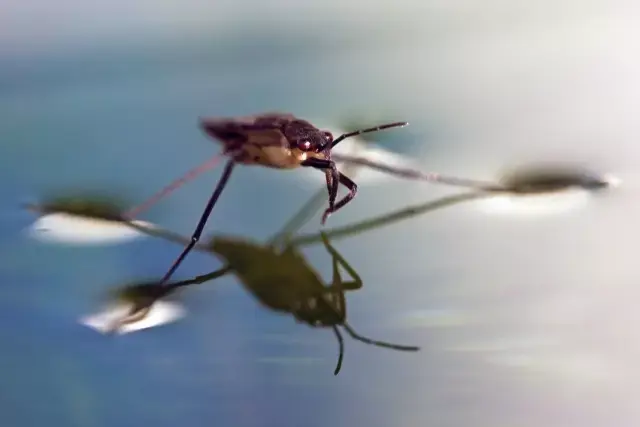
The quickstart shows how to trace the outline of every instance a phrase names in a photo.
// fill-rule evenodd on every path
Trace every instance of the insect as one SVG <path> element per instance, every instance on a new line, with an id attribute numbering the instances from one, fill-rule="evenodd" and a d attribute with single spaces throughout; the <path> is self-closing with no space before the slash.
<path id="1" fill-rule="evenodd" d="M 331 158 L 331 149 L 347 138 L 366 133 L 397 127 L 407 126 L 408 122 L 397 122 L 385 124 L 344 134 L 335 139 L 329 131 L 319 129 L 307 121 L 286 113 L 266 113 L 258 115 L 230 118 L 209 118 L 201 119 L 201 128 L 210 136 L 222 144 L 224 154 L 230 158 L 216 190 L 224 187 L 235 164 L 256 165 L 279 169 L 292 169 L 300 167 L 310 167 L 324 171 L 329 197 L 329 205 L 322 218 L 323 225 L 329 216 L 343 207 L 353 199 L 357 192 L 357 185 L 349 178 L 338 170 L 335 163 Z M 348 188 L 349 192 L 344 198 L 336 203 L 339 183 Z M 215 190 L 213 200 L 217 192 Z"/>
<path id="2" fill-rule="evenodd" d="M 318 274 L 292 245 L 286 245 L 283 250 L 272 244 L 262 245 L 243 239 L 219 236 L 213 238 L 210 245 L 210 250 L 225 261 L 226 266 L 216 271 L 187 280 L 173 282 L 163 286 L 149 285 L 134 289 L 139 298 L 136 307 L 120 324 L 136 321 L 148 313 L 150 303 L 156 298 L 167 295 L 176 289 L 213 280 L 229 273 L 236 275 L 245 289 L 253 295 L 263 306 L 280 313 L 293 315 L 297 322 L 303 323 L 315 328 L 332 328 L 339 344 L 339 353 L 334 375 L 340 373 L 344 352 L 344 341 L 339 327 L 343 328 L 353 338 L 370 345 L 401 351 L 419 351 L 420 347 L 400 345 L 371 339 L 358 333 L 346 322 L 346 308 L 345 291 L 354 291 L 362 288 L 363 282 L 358 274 L 330 243 L 325 234 L 321 232 L 323 244 L 331 256 L 333 275 L 331 284 L 327 286 Z M 343 281 L 339 270 L 341 266 L 352 278 L 348 281 Z M 141 292 L 147 286 L 148 290 Z"/>
<path id="3" fill-rule="evenodd" d="M 321 207 L 322 191 L 314 196 L 285 224 L 283 228 L 264 244 L 254 243 L 243 238 L 216 236 L 206 245 L 199 244 L 196 249 L 220 256 L 225 263 L 223 267 L 213 272 L 189 279 L 161 284 L 157 282 L 147 282 L 117 290 L 118 298 L 130 302 L 129 311 L 109 325 L 108 330 L 113 334 L 121 327 L 144 319 L 158 300 L 169 296 L 179 289 L 211 281 L 231 273 L 236 275 L 245 289 L 251 293 L 263 306 L 280 313 L 292 315 L 297 321 L 313 327 L 331 327 L 339 343 L 339 357 L 334 374 L 340 372 L 344 351 L 344 343 L 339 327 L 344 328 L 353 338 L 372 345 L 405 351 L 418 351 L 418 347 L 397 345 L 370 339 L 359 334 L 346 322 L 346 302 L 344 292 L 362 289 L 363 283 L 358 274 L 331 245 L 325 233 L 320 233 L 319 237 L 333 259 L 333 281 L 328 287 L 297 249 L 298 245 L 292 241 L 294 233 Z M 169 231 L 148 230 L 153 235 L 176 242 L 188 240 Z M 351 281 L 342 281 L 339 269 L 340 265 L 351 277 Z"/>
<path id="4" fill-rule="evenodd" d="M 391 128 L 407 126 L 409 122 L 394 122 L 354 131 L 340 135 L 336 138 L 328 131 L 319 129 L 307 121 L 288 113 L 268 112 L 261 114 L 228 118 L 200 118 L 200 126 L 204 132 L 222 145 L 222 154 L 229 158 L 225 166 L 221 177 L 205 207 L 190 239 L 163 277 L 161 284 L 167 283 L 199 240 L 214 207 L 228 182 L 236 164 L 257 165 L 278 169 L 294 169 L 300 167 L 310 167 L 324 171 L 327 190 L 329 194 L 329 206 L 324 213 L 321 221 L 324 225 L 329 216 L 353 200 L 357 193 L 357 184 L 343 173 L 338 170 L 334 159 L 372 168 L 391 174 L 409 179 L 422 180 L 492 192 L 510 191 L 505 186 L 473 180 L 444 176 L 438 173 L 427 173 L 409 169 L 392 167 L 362 158 L 332 155 L 331 150 L 342 141 L 350 137 Z M 218 159 L 214 158 L 188 173 L 138 208 L 143 208 L 154 202 L 179 186 L 184 182 L 216 164 Z M 340 201 L 336 202 L 339 183 L 343 185 L 350 191 Z"/>
<path id="5" fill-rule="evenodd" d="M 346 322 L 346 308 L 344 292 L 360 289 L 363 283 L 358 275 L 328 242 L 328 236 L 340 238 L 364 232 L 456 203 L 486 197 L 487 193 L 476 191 L 443 198 L 424 204 L 410 207 L 325 233 L 294 237 L 292 236 L 323 203 L 323 191 L 317 194 L 293 216 L 283 228 L 264 245 L 255 244 L 243 239 L 224 237 L 216 237 L 211 244 L 197 246 L 197 250 L 216 253 L 226 261 L 226 266 L 213 272 L 190 279 L 161 285 L 155 282 L 129 287 L 119 294 L 132 304 L 129 312 L 111 326 L 112 331 L 127 324 L 138 322 L 148 314 L 151 305 L 182 287 L 211 281 L 230 273 L 235 273 L 241 280 L 244 286 L 264 305 L 276 311 L 291 314 L 299 321 L 315 327 L 333 327 L 340 344 L 340 354 L 337 371 L 341 365 L 343 350 L 342 337 L 336 327 L 343 326 L 352 336 L 370 343 L 402 350 L 413 350 L 417 348 L 378 342 L 358 335 Z M 551 191 L 570 186 L 599 189 L 606 185 L 607 179 L 591 174 L 542 168 L 538 171 L 534 168 L 515 175 L 520 179 L 505 179 L 503 192 L 522 193 Z M 328 251 L 332 254 L 334 275 L 333 283 L 326 288 L 312 268 L 294 248 L 319 242 L 323 242 Z M 165 230 L 140 226 L 140 230 L 154 236 L 182 244 L 187 243 L 188 239 Z M 339 263 L 353 277 L 351 282 L 342 282 L 338 268 Z"/>
<path id="6" fill-rule="evenodd" d="M 326 222 L 329 215 L 343 207 L 357 195 L 357 184 L 337 169 L 331 155 L 331 149 L 347 138 L 366 133 L 397 127 L 407 126 L 408 122 L 397 122 L 385 124 L 340 135 L 335 139 L 330 132 L 318 129 L 309 122 L 298 118 L 291 114 L 273 112 L 256 115 L 231 118 L 204 118 L 200 120 L 200 125 L 204 132 L 223 145 L 223 155 L 229 157 L 219 181 L 207 203 L 189 242 L 164 276 L 161 283 L 166 283 L 199 240 L 210 215 L 229 179 L 236 164 L 257 165 L 280 169 L 293 169 L 299 167 L 310 167 L 324 171 L 329 198 L 329 206 L 322 216 L 322 225 Z M 336 203 L 338 188 L 340 183 L 349 188 L 349 193 Z M 165 193 L 178 186 L 174 183 L 173 188 L 167 189 Z M 190 173 L 197 174 L 196 169 Z"/>

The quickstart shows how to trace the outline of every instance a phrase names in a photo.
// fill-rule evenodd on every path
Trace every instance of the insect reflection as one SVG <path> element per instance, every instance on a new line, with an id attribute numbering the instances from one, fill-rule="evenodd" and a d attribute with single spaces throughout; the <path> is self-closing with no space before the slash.
<path id="1" fill-rule="evenodd" d="M 346 205 L 357 195 L 357 184 L 339 170 L 331 156 L 331 149 L 344 140 L 359 135 L 408 125 L 408 122 L 396 122 L 384 124 L 343 134 L 334 139 L 331 133 L 317 128 L 309 122 L 288 113 L 269 112 L 250 116 L 200 119 L 200 126 L 205 133 L 221 145 L 223 149 L 222 155 L 229 158 L 223 170 L 222 175 L 203 211 L 190 239 L 163 277 L 162 282 L 168 281 L 199 240 L 212 211 L 228 182 L 236 164 L 255 165 L 284 170 L 302 167 L 308 167 L 324 171 L 327 190 L 329 194 L 329 205 L 322 217 L 322 225 L 330 215 Z M 349 193 L 336 203 L 339 184 L 343 185 L 349 189 Z M 210 159 L 209 164 L 216 161 Z M 202 168 L 207 169 L 206 163 Z"/>
<path id="2" fill-rule="evenodd" d="M 344 292 L 362 289 L 362 280 L 357 273 L 335 249 L 323 233 L 323 243 L 332 259 L 332 281 L 330 285 L 325 285 L 320 276 L 293 246 L 288 246 L 279 253 L 270 248 L 252 244 L 242 240 L 215 237 L 211 245 L 212 251 L 226 261 L 234 274 L 239 278 L 243 286 L 263 305 L 273 310 L 292 314 L 296 320 L 314 327 L 331 327 L 339 343 L 339 356 L 334 375 L 340 371 L 344 350 L 343 338 L 338 327 L 344 328 L 351 337 L 368 344 L 403 351 L 418 351 L 420 347 L 399 345 L 370 339 L 357 333 L 346 321 L 346 302 Z M 350 281 L 343 281 L 340 272 L 340 266 L 350 275 Z"/>
<path id="3" fill-rule="evenodd" d="M 234 274 L 245 289 L 255 297 L 261 305 L 279 313 L 292 315 L 297 321 L 315 327 L 332 329 L 339 343 L 339 353 L 334 375 L 339 374 L 344 356 L 344 341 L 340 330 L 341 326 L 352 338 L 371 345 L 402 351 L 418 351 L 420 347 L 400 345 L 371 339 L 359 334 L 346 322 L 346 305 L 345 292 L 360 290 L 364 283 L 358 274 L 329 241 L 328 234 L 340 237 L 358 234 L 455 204 L 481 197 L 480 193 L 465 193 L 447 197 L 418 206 L 414 206 L 382 216 L 324 233 L 294 238 L 294 233 L 318 207 L 318 203 L 323 201 L 321 193 L 310 200 L 289 222 L 284 228 L 265 244 L 254 243 L 247 239 L 235 237 L 216 236 L 205 246 L 198 246 L 199 250 L 211 252 L 221 258 L 227 264 L 221 269 L 186 280 L 171 282 L 164 285 L 150 283 L 130 288 L 128 294 L 134 299 L 131 311 L 122 318 L 120 325 L 138 320 L 148 313 L 148 307 L 158 299 L 166 297 L 178 289 L 209 282 L 228 274 Z M 320 276 L 301 254 L 298 247 L 322 242 L 332 259 L 332 279 L 330 284 L 325 284 Z M 186 238 L 158 229 L 150 231 L 152 235 L 180 243 Z M 340 267 L 348 274 L 349 280 L 343 280 Z"/>

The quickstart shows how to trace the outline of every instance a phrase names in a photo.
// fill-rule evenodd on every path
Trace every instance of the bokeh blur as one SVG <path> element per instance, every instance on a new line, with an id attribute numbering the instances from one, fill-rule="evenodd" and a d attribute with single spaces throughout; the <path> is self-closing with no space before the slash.
<path id="1" fill-rule="evenodd" d="M 640 3 L 628 0 L 448 0 L 346 1 L 60 0 L 1 0 L 0 5 L 0 339 L 0 426 L 106 427 L 135 426 L 390 426 L 631 427 L 640 424 L 640 353 L 638 184 L 640 71 Z M 24 234 L 36 218 L 20 205 L 70 191 L 113 193 L 133 205 L 220 150 L 197 126 L 199 117 L 240 115 L 284 110 L 331 129 L 341 129 L 355 116 L 370 124 L 407 119 L 411 126 L 375 135 L 377 144 L 425 170 L 489 180 L 518 165 L 546 161 L 570 162 L 619 176 L 623 185 L 613 191 L 587 197 L 577 208 L 546 215 L 505 215 L 504 206 L 476 201 L 443 208 L 355 236 L 331 241 L 363 278 L 363 289 L 347 293 L 348 321 L 368 336 L 422 347 L 418 353 L 392 352 L 348 340 L 342 373 L 332 376 L 337 347 L 331 330 L 310 328 L 260 306 L 231 275 L 186 291 L 182 302 L 189 313 L 177 322 L 117 337 L 104 336 L 77 321 L 99 307 L 102 296 L 121 284 L 160 277 L 180 251 L 180 246 L 149 237 L 115 245 L 52 245 Z M 206 236 L 221 234 L 264 241 L 274 234 L 305 201 L 324 186 L 322 173 L 239 167 L 210 219 Z M 358 198 L 330 219 L 327 227 L 338 227 L 461 192 L 453 188 L 397 179 L 366 180 L 363 173 Z M 189 236 L 220 174 L 220 168 L 191 183 L 142 215 L 142 219 Z M 195 252 L 175 275 L 184 279 L 221 267 L 221 260 Z M 329 282 L 332 262 L 320 244 L 302 249 L 309 263 Z M 303 228 L 308 234 L 320 230 L 318 215 Z"/>

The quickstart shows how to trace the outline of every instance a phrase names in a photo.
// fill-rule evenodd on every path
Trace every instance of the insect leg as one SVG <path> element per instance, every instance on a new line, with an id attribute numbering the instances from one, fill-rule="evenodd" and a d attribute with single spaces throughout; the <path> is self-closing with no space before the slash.
<path id="1" fill-rule="evenodd" d="M 469 188 L 480 191 L 495 192 L 508 191 L 508 189 L 501 185 L 483 181 L 450 176 L 446 176 L 436 172 L 427 172 L 406 168 L 388 165 L 374 161 L 365 158 L 339 154 L 332 154 L 333 159 L 337 161 L 366 167 L 403 178 L 415 180 L 420 180 L 447 185 Z"/>
<path id="2" fill-rule="evenodd" d="M 341 255 L 337 251 L 331 244 L 328 239 L 326 233 L 322 232 L 321 233 L 322 240 L 325 247 L 332 257 L 332 262 L 333 274 L 332 285 L 327 288 L 330 290 L 338 290 L 342 291 L 347 290 L 353 291 L 362 288 L 363 282 L 361 278 L 358 274 Z M 339 270 L 339 264 L 343 267 L 351 277 L 354 280 L 347 282 L 343 282 Z"/>
<path id="3" fill-rule="evenodd" d="M 198 241 L 215 204 L 227 183 L 235 165 L 234 159 L 230 159 L 227 163 L 223 172 L 223 174 L 209 201 L 206 206 L 204 211 L 192 236 L 191 240 L 180 255 L 174 262 L 171 267 L 159 283 L 163 285 L 168 281 L 179 266 Z"/>
<path id="4" fill-rule="evenodd" d="M 349 192 L 346 196 L 335 205 L 330 213 L 334 213 L 347 204 L 356 196 L 358 188 L 357 184 L 348 177 L 340 172 L 339 173 L 339 180 L 344 186 L 348 188 Z"/>
<path id="5" fill-rule="evenodd" d="M 327 189 L 329 195 L 334 194 L 334 187 L 337 187 L 338 182 L 338 180 L 334 180 L 333 177 L 333 173 L 332 169 L 325 169 L 325 174 Z M 335 194 L 337 194 L 337 188 L 335 190 Z M 335 199 L 334 197 L 333 203 L 335 203 Z M 331 205 L 331 200 L 330 203 Z"/>
<path id="6" fill-rule="evenodd" d="M 339 354 L 338 359 L 335 370 L 334 371 L 334 375 L 336 375 L 340 372 L 342 364 L 344 352 L 344 344 L 342 336 L 340 333 L 339 329 L 334 325 L 332 328 L 336 337 L 338 341 L 339 347 Z"/>
<path id="7" fill-rule="evenodd" d="M 335 162 L 330 160 L 311 158 L 302 162 L 302 166 L 312 167 L 318 169 L 325 170 L 328 191 L 329 193 L 329 208 L 324 213 L 322 219 L 322 224 L 324 224 L 329 215 L 335 211 L 335 200 L 337 196 L 338 189 L 338 185 L 340 181 L 340 174 L 337 169 Z"/>
<path id="8" fill-rule="evenodd" d="M 337 211 L 343 207 L 347 204 L 356 196 L 358 188 L 356 183 L 349 178 L 347 176 L 336 170 L 338 176 L 337 181 L 334 177 L 335 191 L 334 195 L 337 195 L 337 185 L 338 181 L 349 189 L 349 193 L 342 199 L 336 204 L 332 204 L 330 200 L 330 205 L 328 209 L 324 212 L 322 220 L 322 224 L 324 225 L 329 216 Z"/>
<path id="9" fill-rule="evenodd" d="M 134 218 L 147 209 L 186 183 L 197 177 L 201 174 L 216 166 L 222 160 L 224 156 L 223 154 L 219 154 L 202 164 L 191 170 L 181 177 L 177 179 L 160 191 L 142 203 L 134 207 L 123 215 L 127 218 Z"/>
<path id="10" fill-rule="evenodd" d="M 421 349 L 416 346 L 409 346 L 399 345 L 381 341 L 374 340 L 363 336 L 359 334 L 350 326 L 345 321 L 342 325 L 352 338 L 370 345 L 397 350 L 404 351 L 418 351 Z"/>
<path id="11" fill-rule="evenodd" d="M 350 284 L 354 285 L 356 290 L 362 286 L 362 280 L 360 276 L 331 244 L 326 233 L 322 232 L 321 233 L 322 240 L 325 247 L 332 256 L 334 263 L 334 275 L 332 287 L 344 287 L 345 284 L 341 283 L 338 270 L 338 263 L 346 270 L 353 280 Z M 420 347 L 399 345 L 370 339 L 359 334 L 352 329 L 345 320 L 342 325 L 349 334 L 349 335 L 355 339 L 371 345 L 405 351 L 418 351 Z"/>

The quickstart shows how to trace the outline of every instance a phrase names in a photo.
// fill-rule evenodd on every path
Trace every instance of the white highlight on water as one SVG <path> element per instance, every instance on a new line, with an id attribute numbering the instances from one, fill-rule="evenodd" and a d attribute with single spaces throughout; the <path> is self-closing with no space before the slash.
<path id="1" fill-rule="evenodd" d="M 154 303 L 149 312 L 145 317 L 136 322 L 122 325 L 116 332 L 119 335 L 125 334 L 166 324 L 174 322 L 182 318 L 186 315 L 186 310 L 180 305 L 172 302 L 158 301 Z M 78 320 L 81 324 L 104 334 L 108 333 L 113 323 L 127 315 L 132 306 L 130 303 L 124 303 L 112 303 L 106 306 L 101 312 L 82 317 Z"/>
<path id="2" fill-rule="evenodd" d="M 102 244 L 118 244 L 144 236 L 141 232 L 121 222 L 102 219 L 85 217 L 67 213 L 59 212 L 41 216 L 25 231 L 30 237 L 46 243 L 61 243 L 81 245 Z M 133 224 L 148 228 L 154 225 L 141 221 L 132 221 Z"/>

